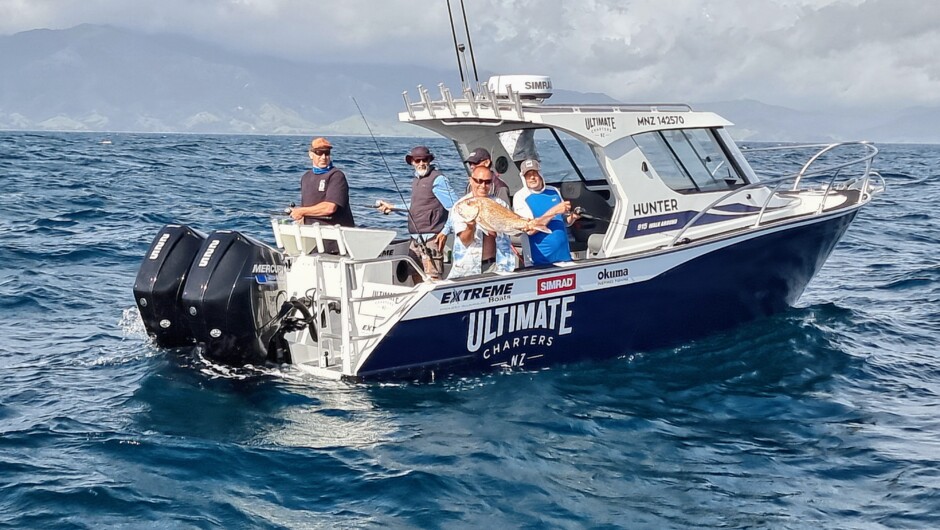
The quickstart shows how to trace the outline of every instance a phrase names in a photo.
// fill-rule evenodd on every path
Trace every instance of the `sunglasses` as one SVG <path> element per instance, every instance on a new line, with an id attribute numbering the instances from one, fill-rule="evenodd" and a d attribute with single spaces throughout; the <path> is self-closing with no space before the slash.
<path id="1" fill-rule="evenodd" d="M 430 159 L 426 158 L 412 158 L 412 162 L 415 163 L 426 163 L 430 162 Z"/>
<path id="2" fill-rule="evenodd" d="M 331 150 L 317 149 L 310 152 L 317 156 L 330 156 L 331 154 Z"/>
<path id="3" fill-rule="evenodd" d="M 474 183 L 479 184 L 490 185 L 493 183 L 493 179 L 479 179 L 471 177 L 471 179 Z"/>

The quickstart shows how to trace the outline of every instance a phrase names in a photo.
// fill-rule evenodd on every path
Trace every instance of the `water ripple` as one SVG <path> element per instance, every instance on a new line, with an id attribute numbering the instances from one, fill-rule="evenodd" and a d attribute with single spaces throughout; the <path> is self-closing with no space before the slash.
<path id="1" fill-rule="evenodd" d="M 933 206 L 940 198 L 937 177 L 940 147 L 879 145 L 888 191 L 862 212 L 794 310 L 677 347 L 537 370 L 455 376 L 432 382 L 355 385 L 317 380 L 288 366 L 224 368 L 189 350 L 160 350 L 151 343 L 130 298 L 135 273 L 153 234 L 165 223 L 181 222 L 202 230 L 235 229 L 269 242 L 268 215 L 297 199 L 309 138 L 110 134 L 111 145 L 102 145 L 100 134 L 1 133 L 0 171 L 8 177 L 0 201 L 0 327 L 0 517 L 9 527 L 412 527 L 879 528 L 934 528 L 940 526 L 939 467 L 940 331 L 940 227 Z M 377 215 L 370 206 L 378 198 L 395 200 L 399 195 L 384 166 L 388 160 L 399 186 L 407 192 L 410 175 L 400 158 L 416 140 L 381 138 L 379 153 L 370 138 L 335 138 L 337 164 L 346 169 L 354 194 L 354 212 L 361 224 L 403 230 L 402 218 Z M 455 185 L 462 179 L 462 165 L 447 140 L 425 139 Z M 781 157 L 767 161 L 778 168 L 803 161 Z"/>

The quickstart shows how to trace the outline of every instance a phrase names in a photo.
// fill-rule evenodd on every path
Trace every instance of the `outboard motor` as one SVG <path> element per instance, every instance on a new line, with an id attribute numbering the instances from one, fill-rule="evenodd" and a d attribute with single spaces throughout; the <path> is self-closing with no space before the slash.
<path id="1" fill-rule="evenodd" d="M 283 255 L 275 249 L 235 231 L 220 230 L 210 233 L 200 248 L 196 259 L 192 264 L 183 290 L 181 303 L 191 330 L 198 343 L 203 346 L 207 357 L 231 365 L 260 364 L 265 361 L 270 345 L 279 325 L 278 311 L 286 300 L 286 294 L 278 288 L 277 275 L 284 271 L 285 263 Z"/>
<path id="2" fill-rule="evenodd" d="M 183 288 L 189 269 L 205 239 L 205 235 L 186 226 L 171 224 L 163 227 L 154 239 L 139 269 L 133 289 L 138 309 L 148 334 L 162 347 L 180 347 L 195 344 L 195 339 L 185 318 L 180 303 Z"/>

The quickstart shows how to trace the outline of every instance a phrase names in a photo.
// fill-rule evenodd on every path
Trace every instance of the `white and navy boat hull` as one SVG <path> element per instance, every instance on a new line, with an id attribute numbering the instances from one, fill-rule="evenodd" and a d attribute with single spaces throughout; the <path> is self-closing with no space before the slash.
<path id="1" fill-rule="evenodd" d="M 636 259 L 612 259 L 596 264 L 535 270 L 512 277 L 497 277 L 458 288 L 444 286 L 426 294 L 376 346 L 360 364 L 355 378 L 363 380 L 420 376 L 431 371 L 488 370 L 512 367 L 535 368 L 555 363 L 623 355 L 678 344 L 782 311 L 795 303 L 854 219 L 857 209 L 806 222 L 794 223 L 718 241 L 682 246 L 660 254 Z"/>

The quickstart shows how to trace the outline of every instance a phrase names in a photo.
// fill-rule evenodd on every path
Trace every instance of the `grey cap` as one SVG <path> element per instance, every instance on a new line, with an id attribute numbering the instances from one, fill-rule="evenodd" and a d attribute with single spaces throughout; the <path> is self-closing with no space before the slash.
<path id="1" fill-rule="evenodd" d="M 540 172 L 540 164 L 538 160 L 528 159 L 523 162 L 520 167 L 520 171 L 523 176 L 528 172 L 534 170 Z"/>

